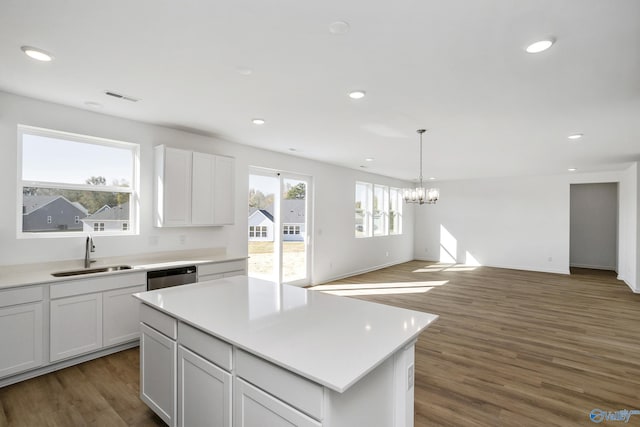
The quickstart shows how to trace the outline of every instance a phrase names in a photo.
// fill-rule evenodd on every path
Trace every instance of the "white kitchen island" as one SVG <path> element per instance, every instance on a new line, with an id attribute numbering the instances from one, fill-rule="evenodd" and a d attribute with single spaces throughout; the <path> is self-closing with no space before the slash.
<path id="1" fill-rule="evenodd" d="M 141 302 L 141 397 L 169 426 L 195 426 L 276 427 L 280 426 L 371 427 L 404 427 L 413 425 L 414 344 L 420 332 L 437 319 L 436 315 L 367 302 L 241 276 L 134 294 Z"/>

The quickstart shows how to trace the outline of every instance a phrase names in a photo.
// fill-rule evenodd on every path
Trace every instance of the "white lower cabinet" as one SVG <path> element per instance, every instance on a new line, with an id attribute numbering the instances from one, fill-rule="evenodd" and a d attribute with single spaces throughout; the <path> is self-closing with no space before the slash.
<path id="1" fill-rule="evenodd" d="M 177 346 L 176 341 L 168 337 L 143 323 L 141 323 L 140 363 L 141 372 L 140 385 L 140 398 L 170 427 L 176 426 L 176 350 Z"/>
<path id="2" fill-rule="evenodd" d="M 108 291 L 103 293 L 103 343 L 105 347 L 137 339 L 139 336 L 139 302 L 131 296 L 134 293 L 146 291 L 146 284 L 133 287 Z"/>
<path id="3" fill-rule="evenodd" d="M 0 378 L 21 372 L 41 365 L 43 361 L 43 321 L 42 316 L 43 302 L 31 303 L 5 307 L 0 307 L 0 341 L 2 348 L 0 352 Z"/>
<path id="4" fill-rule="evenodd" d="M 214 364 L 183 347 L 179 345 L 178 350 L 178 426 L 187 427 L 207 426 L 212 427 L 231 427 L 231 407 L 232 401 L 231 392 L 232 378 L 230 374 Z"/>
<path id="5" fill-rule="evenodd" d="M 213 280 L 225 277 L 231 277 L 239 275 L 245 275 L 247 267 L 247 259 L 238 260 L 205 264 L 198 265 L 198 282 Z"/>
<path id="6" fill-rule="evenodd" d="M 305 415 L 290 406 L 246 382 L 236 377 L 234 384 L 234 427 L 290 427 L 294 426 L 301 427 L 321 427 L 320 423 Z"/>
<path id="7" fill-rule="evenodd" d="M 55 361 L 100 349 L 102 345 L 102 293 L 90 294 L 51 300 L 50 305 L 50 361 Z"/>

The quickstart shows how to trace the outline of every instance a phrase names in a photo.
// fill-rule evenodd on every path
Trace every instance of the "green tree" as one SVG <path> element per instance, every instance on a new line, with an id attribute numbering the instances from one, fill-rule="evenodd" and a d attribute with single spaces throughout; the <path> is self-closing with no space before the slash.
<path id="1" fill-rule="evenodd" d="M 304 199 L 306 196 L 306 190 L 305 183 L 299 182 L 301 183 L 296 184 L 296 185 L 289 188 L 285 195 L 285 199 Z"/>
<path id="2" fill-rule="evenodd" d="M 274 198 L 274 194 L 270 194 L 266 195 L 259 190 L 251 188 L 249 191 L 249 207 L 260 209 L 265 209 L 273 204 Z"/>

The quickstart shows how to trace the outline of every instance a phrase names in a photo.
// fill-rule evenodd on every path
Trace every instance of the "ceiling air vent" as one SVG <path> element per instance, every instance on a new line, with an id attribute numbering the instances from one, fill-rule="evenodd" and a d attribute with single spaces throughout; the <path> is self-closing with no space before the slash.
<path id="1" fill-rule="evenodd" d="M 110 91 L 105 91 L 104 93 L 109 96 L 133 102 L 137 102 L 140 100 L 139 99 L 125 95 Z"/>

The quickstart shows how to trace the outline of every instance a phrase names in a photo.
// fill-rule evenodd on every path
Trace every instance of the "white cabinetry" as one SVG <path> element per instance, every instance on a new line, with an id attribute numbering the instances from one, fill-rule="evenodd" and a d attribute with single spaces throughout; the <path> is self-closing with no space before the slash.
<path id="1" fill-rule="evenodd" d="M 104 292 L 102 297 L 103 307 L 103 346 L 110 346 L 137 339 L 139 336 L 139 311 L 138 313 L 139 302 L 131 296 L 134 293 L 146 291 L 146 285 L 138 285 L 138 286 Z"/>
<path id="2" fill-rule="evenodd" d="M 161 419 L 171 427 L 176 426 L 176 341 L 141 322 L 141 334 L 140 357 L 141 364 L 140 397 Z"/>
<path id="3" fill-rule="evenodd" d="M 225 277 L 229 277 L 246 274 L 247 262 L 245 258 L 241 260 L 229 261 L 205 264 L 198 265 L 198 282 L 217 279 Z"/>
<path id="4" fill-rule="evenodd" d="M 231 374 L 180 345 L 178 349 L 178 406 L 179 426 L 188 427 L 208 426 L 213 427 L 231 427 Z"/>
<path id="5" fill-rule="evenodd" d="M 156 173 L 155 177 L 156 193 L 156 202 L 155 221 L 157 226 L 183 226 L 191 224 L 192 176 L 192 152 L 163 146 L 155 147 L 155 163 Z"/>
<path id="6" fill-rule="evenodd" d="M 102 347 L 102 294 L 89 294 L 55 300 L 50 301 L 50 361 L 55 361 L 96 350 Z"/>
<path id="7" fill-rule="evenodd" d="M 264 426 L 277 427 L 289 427 L 293 426 L 304 427 L 321 427 L 320 423 L 308 417 L 281 401 L 258 389 L 240 379 L 236 378 L 234 385 L 234 401 L 236 426 L 249 427 L 260 427 Z"/>
<path id="8" fill-rule="evenodd" d="M 43 306 L 43 287 L 33 287 L 16 289 L 0 292 L 0 341 L 2 348 L 0 352 L 0 378 L 40 366 L 43 361 L 43 320 L 42 316 Z"/>
<path id="9" fill-rule="evenodd" d="M 135 273 L 91 278 L 87 278 L 54 284 L 50 285 L 50 361 L 53 362 L 94 351 L 110 346 L 137 339 L 139 334 L 138 323 L 138 303 L 131 295 L 146 289 L 146 275 L 142 273 Z"/>
<path id="10" fill-rule="evenodd" d="M 154 224 L 159 227 L 184 226 L 204 226 L 234 224 L 234 159 L 227 157 L 172 148 L 161 145 L 155 148 L 155 187 L 156 195 L 155 218 Z"/>
<path id="11" fill-rule="evenodd" d="M 144 305 L 140 306 L 140 330 L 141 334 L 140 347 L 140 398 L 166 423 L 171 427 L 176 426 L 176 376 L 177 324 L 176 320 L 158 311 Z"/>

